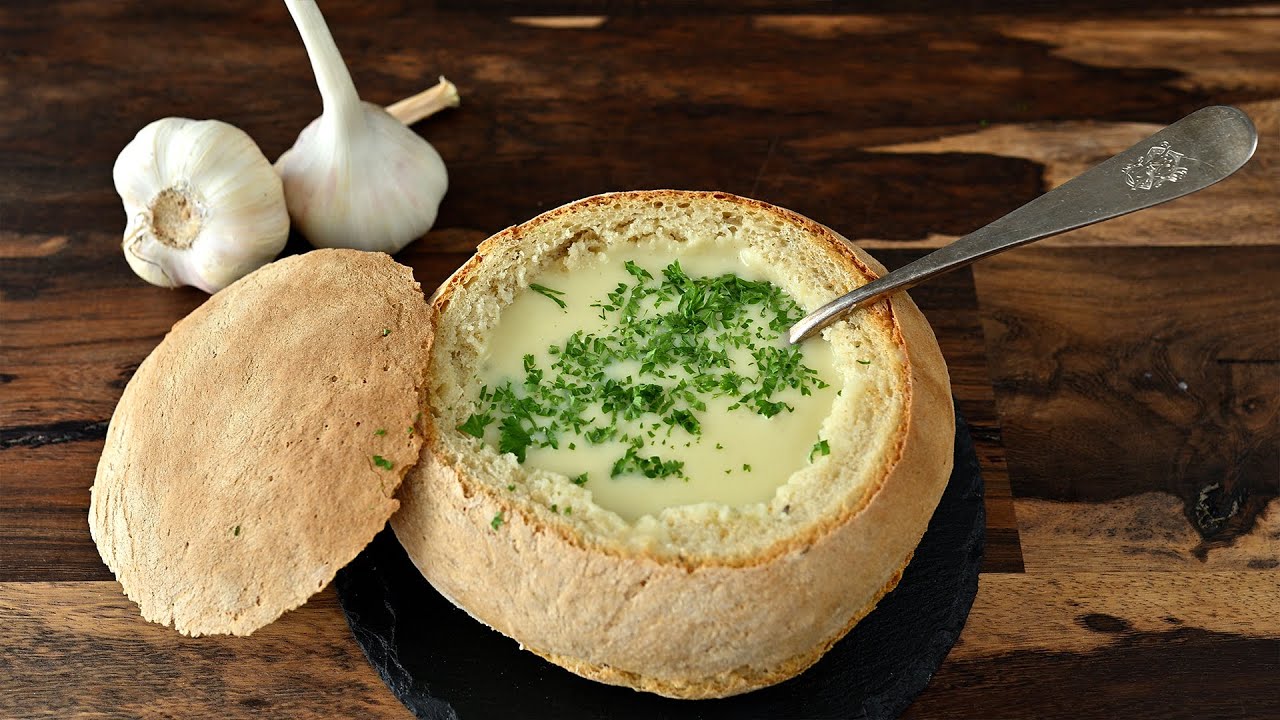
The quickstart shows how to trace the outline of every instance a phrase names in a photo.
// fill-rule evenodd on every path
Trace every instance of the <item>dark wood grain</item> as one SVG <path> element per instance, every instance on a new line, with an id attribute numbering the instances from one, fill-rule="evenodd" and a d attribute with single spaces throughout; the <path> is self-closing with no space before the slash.
<path id="1" fill-rule="evenodd" d="M 1258 520 L 1265 513 L 1280 513 L 1280 293 L 1280 255 L 1274 248 L 1224 247 L 1198 250 L 1147 248 L 1072 250 L 1029 248 L 1002 255 L 976 267 L 994 382 L 1003 416 L 1019 420 L 1004 424 L 1013 489 L 1020 502 L 1058 501 L 1059 523 L 1038 516 L 1035 532 L 1056 535 L 1119 532 L 1115 524 L 1079 523 L 1079 503 L 1113 501 L 1138 495 L 1147 515 L 1125 518 L 1151 530 L 1147 548 L 1186 551 L 1188 565 L 1200 565 L 1209 554 L 1255 532 L 1269 532 Z M 1159 526 L 1175 532 L 1188 525 L 1200 538 L 1191 549 L 1153 531 Z M 1181 500 L 1181 519 L 1163 517 L 1159 493 L 1168 493 Z M 1126 566 L 1140 567 L 1146 553 L 1138 552 Z M 1049 511 L 1044 505 L 1036 505 L 1037 516 Z"/>
<path id="2" fill-rule="evenodd" d="M 116 582 L 0 583 L 0 642 L 6 650 L 0 685 L 0 717 L 97 718 L 258 717 L 301 718 L 410 717 L 408 712 L 389 694 L 350 637 L 332 589 L 321 593 L 305 606 L 249 637 L 185 638 L 166 628 L 137 621 L 136 607 L 125 598 Z"/>
<path id="3" fill-rule="evenodd" d="M 595 30 L 549 30 L 510 22 L 504 17 L 469 13 L 443 16 L 417 6 L 329 3 L 335 35 L 367 100 L 387 103 L 420 89 L 443 71 L 465 91 L 464 107 L 422 126 L 449 164 L 456 192 L 442 210 L 440 226 L 490 230 L 524 220 L 539 210 L 607 188 L 697 187 L 760 195 L 819 218 L 852 236 L 911 238 L 929 231 L 964 232 L 1015 207 L 1041 190 L 1035 164 L 1009 157 L 882 157 L 861 148 L 993 123 L 1056 119 L 1171 120 L 1209 101 L 1206 89 L 1179 87 L 1178 72 L 1153 68 L 1110 71 L 1060 58 L 1050 44 L 1000 35 L 1000 19 L 964 18 L 941 25 L 927 15 L 890 15 L 872 22 L 823 25 L 768 17 L 614 18 Z M 320 109 L 308 63 L 280 4 L 253 4 L 212 9 L 190 4 L 156 7 L 86 3 L 75 6 L 85 32 L 36 6 L 3 10 L 12 72 L 26 81 L 9 87 L 3 126 L 24 129 L 7 137 L 3 194 L 23 197 L 23 210 L 11 213 L 11 231 L 28 232 L 27 221 L 56 216 L 60 231 L 99 231 L 122 222 L 108 183 L 110 161 L 136 130 L 160 114 L 222 118 L 247 130 L 273 158 Z M 1240 87 L 1214 97 L 1235 102 L 1269 97 L 1267 88 Z M 66 147 L 79 150 L 57 169 L 41 161 Z M 555 183 L 528 183 L 532 168 Z M 1239 18 L 1205 18 L 1204 24 L 1239 23 Z M 80 124 L 59 123 L 60 115 L 83 118 Z M 165 75 L 191 81 L 157 84 Z"/>
<path id="4" fill-rule="evenodd" d="M 571 199 L 608 190 L 671 186 L 728 190 L 793 208 L 839 230 L 896 267 L 989 221 L 1205 103 L 1241 104 L 1263 134 L 1257 158 L 1234 178 L 1180 202 L 1052 239 L 912 291 L 940 338 L 959 407 L 972 426 L 987 485 L 988 548 L 978 599 L 961 640 L 910 717 L 1280 717 L 1273 691 L 1280 624 L 1280 348 L 1280 247 L 1280 20 L 1271 6 L 1178 0 L 1161 3 L 860 3 L 855 14 L 831 15 L 831 3 L 800 0 L 688 3 L 678 0 L 361 2 L 325 0 L 322 4 L 365 99 L 387 104 L 447 76 L 460 86 L 464 105 L 416 126 L 446 158 L 452 183 L 435 229 L 400 255 L 427 289 L 439 284 L 490 233 Z M 7 717 L 404 717 L 350 642 L 329 592 L 249 639 L 187 639 L 142 621 L 101 564 L 84 520 L 103 432 L 125 383 L 170 325 L 205 299 L 198 291 L 153 289 L 134 278 L 119 254 L 124 219 L 110 180 L 114 157 L 142 125 L 162 116 L 215 117 L 243 127 L 273 159 L 321 109 L 309 64 L 281 2 L 65 2 L 0 5 L 0 639 L 0 715 Z M 308 248 L 294 236 L 287 252 Z"/>
<path id="5" fill-rule="evenodd" d="M 1273 604 L 1277 578 L 1261 573 L 1077 573 L 1042 575 L 986 575 L 962 638 L 931 684 L 906 713 L 907 719 L 979 717 L 1046 720 L 1121 717 L 1253 720 L 1280 716 L 1280 697 L 1271 691 L 1280 668 L 1280 626 L 1254 609 Z"/>
<path id="6" fill-rule="evenodd" d="M 1079 616 L 1081 624 L 1092 623 L 1095 631 L 1120 638 L 1110 647 L 1086 652 L 1034 651 L 1009 653 L 979 661 L 955 660 L 935 677 L 937 693 L 929 694 L 908 712 L 906 718 L 957 717 L 979 704 L 991 717 L 1045 720 L 1073 720 L 1080 717 L 1157 716 L 1165 720 L 1200 720 L 1204 718 L 1250 720 L 1280 716 L 1280 703 L 1274 699 L 1274 685 L 1264 679 L 1280 671 L 1280 638 L 1261 638 L 1180 628 L 1147 633 L 1123 632 L 1127 625 L 1110 615 Z M 1225 692 L 1219 680 L 1206 667 L 1257 667 L 1257 671 Z M 1174 707 L 1168 704 L 1170 685 L 1189 700 Z M 1259 698 L 1245 705 L 1240 697 Z"/>
<path id="7" fill-rule="evenodd" d="M 535 16 L 636 15 L 690 16 L 759 14 L 813 16 L 816 24 L 823 24 L 834 10 L 851 10 L 872 14 L 913 12 L 924 13 L 942 19 L 971 16 L 977 13 L 1004 11 L 1021 15 L 1061 17 L 1066 9 L 1062 3 L 1049 0 L 965 0 L 940 4 L 931 0 L 865 0 L 854 6 L 835 6 L 828 0 L 435 0 L 434 6 L 451 11 Z M 1230 11 L 1240 8 L 1247 10 L 1258 3 L 1243 0 L 1209 3 L 1199 0 L 1164 0 L 1158 3 L 1128 2 L 1120 3 L 1104 0 L 1076 0 L 1069 5 L 1070 10 L 1108 18 L 1141 16 L 1155 13 L 1166 14 L 1174 10 L 1201 11 L 1212 5 Z"/>
<path id="8" fill-rule="evenodd" d="M 0 566 L 0 581 L 27 580 L 109 580 L 113 577 L 103 563 L 89 535 L 88 522 L 89 488 L 102 446 L 100 441 L 85 441 L 34 448 L 12 448 L 1 450 L 0 462 L 4 463 L 4 478 L 0 485 Z"/>

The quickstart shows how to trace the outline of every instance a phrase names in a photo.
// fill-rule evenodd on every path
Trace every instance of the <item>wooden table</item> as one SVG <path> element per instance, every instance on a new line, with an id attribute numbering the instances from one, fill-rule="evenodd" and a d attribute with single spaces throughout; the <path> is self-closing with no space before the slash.
<path id="1" fill-rule="evenodd" d="M 1251 113 L 1263 136 L 1257 158 L 1227 182 L 1174 204 L 1014 251 L 912 291 L 942 340 L 960 409 L 974 426 L 987 483 L 988 547 L 979 593 L 963 636 L 908 717 L 1041 718 L 1280 718 L 1280 62 L 1280 15 L 1274 6 L 1203 9 L 1184 1 L 1161 10 L 1116 12 L 1098 1 L 1064 9 L 938 15 L 920 1 L 863 15 L 832 16 L 823 2 L 712 2 L 693 11 L 674 0 L 609 4 L 613 14 L 594 16 L 600 3 L 540 3 L 328 1 L 323 4 L 365 99 L 385 103 L 424 88 L 443 72 L 461 88 L 464 106 L 417 126 L 447 161 L 452 182 L 435 230 L 400 255 L 427 288 L 439 283 L 489 233 L 574 198 L 612 189 L 671 187 L 721 189 L 789 207 L 845 232 L 893 268 L 986 223 L 1197 107 L 1233 103 Z M 110 179 L 115 155 L 141 126 L 161 116 L 216 117 L 244 128 L 273 159 L 321 109 L 301 43 L 280 3 L 236 2 L 9 3 L 0 12 L 0 674 L 0 717 L 406 717 L 348 634 L 332 589 L 249 638 L 186 638 L 142 620 L 98 557 L 85 525 L 90 488 L 109 416 L 129 376 L 172 323 L 203 301 L 200 291 L 151 288 L 130 273 L 119 250 L 124 218 Z"/>

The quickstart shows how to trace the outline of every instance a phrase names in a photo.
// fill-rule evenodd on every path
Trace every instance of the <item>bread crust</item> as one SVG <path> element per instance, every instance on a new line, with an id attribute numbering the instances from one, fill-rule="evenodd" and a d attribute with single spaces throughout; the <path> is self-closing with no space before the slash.
<path id="1" fill-rule="evenodd" d="M 900 350 L 903 368 L 896 392 L 903 393 L 904 410 L 872 487 L 815 521 L 748 553 L 662 555 L 584 539 L 570 524 L 549 518 L 542 508 L 474 477 L 448 452 L 443 434 L 454 430 L 429 421 L 422 459 L 400 489 L 401 508 L 391 525 L 417 567 L 437 589 L 482 622 L 519 641 L 522 646 L 584 677 L 677 698 L 714 698 L 742 693 L 787 679 L 809 667 L 895 586 L 930 518 L 950 474 L 954 426 L 949 383 L 941 352 L 924 316 L 904 294 L 865 310 L 862 322 L 880 323 Z M 455 296 L 483 270 L 485 256 L 505 253 L 539 225 L 601 207 L 633 203 L 713 203 L 762 214 L 803 231 L 808 240 L 861 283 L 884 272 L 883 267 L 828 228 L 782 208 L 726 194 L 663 190 L 612 194 L 580 200 L 503 231 L 481 244 L 476 255 L 431 297 L 438 319 Z"/>

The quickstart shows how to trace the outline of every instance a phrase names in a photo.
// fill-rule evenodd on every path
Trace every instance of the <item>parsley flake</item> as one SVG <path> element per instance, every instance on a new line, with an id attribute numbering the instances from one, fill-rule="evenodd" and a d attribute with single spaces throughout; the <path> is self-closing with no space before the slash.
<path id="1" fill-rule="evenodd" d="M 637 445 L 633 444 L 627 451 L 624 456 L 616 461 L 610 474 L 614 477 L 627 474 L 641 474 L 649 478 L 685 477 L 683 472 L 684 461 L 665 461 L 657 456 L 642 457 L 637 453 Z"/>
<path id="2" fill-rule="evenodd" d="M 485 428 L 493 421 L 493 417 L 489 413 L 472 414 L 464 423 L 456 428 L 460 431 L 478 438 L 483 438 Z"/>
<path id="3" fill-rule="evenodd" d="M 391 470 L 393 467 L 393 463 L 380 455 L 373 455 L 372 458 L 375 465 L 386 470 Z"/>
<path id="4" fill-rule="evenodd" d="M 558 305 L 562 309 L 567 308 L 567 304 L 560 298 L 566 293 L 535 283 L 531 283 L 529 287 L 533 291 L 550 299 Z"/>
<path id="5" fill-rule="evenodd" d="M 527 448 L 533 441 L 532 435 L 525 429 L 519 418 L 511 415 L 502 420 L 500 427 L 499 452 L 514 454 L 519 462 L 525 462 Z"/>

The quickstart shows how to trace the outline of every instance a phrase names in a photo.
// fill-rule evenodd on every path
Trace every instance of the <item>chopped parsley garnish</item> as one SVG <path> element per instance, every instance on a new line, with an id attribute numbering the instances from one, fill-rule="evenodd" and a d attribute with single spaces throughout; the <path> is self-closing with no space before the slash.
<path id="1" fill-rule="evenodd" d="M 830 448 L 827 440 L 822 439 L 813 446 L 809 455 L 809 462 L 813 461 L 815 455 L 825 456 L 830 454 Z"/>
<path id="2" fill-rule="evenodd" d="M 239 536 L 241 531 L 241 527 L 240 525 L 236 525 L 235 527 L 234 525 L 233 533 L 235 536 Z"/>
<path id="3" fill-rule="evenodd" d="M 504 522 L 505 520 L 502 512 L 500 511 L 493 517 L 490 523 L 491 527 L 496 532 Z"/>
<path id="4" fill-rule="evenodd" d="M 514 416 L 505 417 L 500 426 L 499 451 L 503 453 L 513 453 L 519 462 L 523 463 L 526 458 L 526 451 L 528 446 L 533 443 L 533 437 L 524 427 L 520 419 Z"/>
<path id="5" fill-rule="evenodd" d="M 387 432 L 385 428 L 380 428 L 373 433 L 377 436 L 385 436 Z"/>
<path id="6" fill-rule="evenodd" d="M 746 280 L 732 274 L 692 278 L 676 260 L 656 274 L 628 259 L 623 265 L 632 282 L 620 282 L 592 306 L 609 325 L 597 334 L 580 330 L 559 344 L 548 347 L 544 361 L 531 354 L 522 358 L 523 375 L 480 390 L 474 410 L 456 429 L 494 444 L 501 453 L 512 453 L 519 462 L 525 462 L 530 448 L 577 447 L 577 443 L 618 448 L 610 475 L 686 479 L 683 462 L 656 454 L 656 446 L 687 447 L 700 442 L 708 399 L 725 398 L 730 410 L 770 417 L 794 411 L 781 397 L 785 390 L 805 396 L 827 386 L 805 362 L 801 348 L 782 341 L 783 333 L 804 314 L 796 303 L 779 288 L 767 282 Z M 532 283 L 529 288 L 565 307 L 563 292 Z M 587 483 L 586 473 L 570 479 L 579 486 Z M 736 356 L 750 356 L 750 362 L 735 361 Z"/>
<path id="7" fill-rule="evenodd" d="M 550 299 L 563 309 L 568 306 L 561 298 L 565 293 L 533 282 L 529 287 L 533 291 Z"/>
<path id="8" fill-rule="evenodd" d="M 614 477 L 627 474 L 641 474 L 649 478 L 665 478 L 673 476 L 683 477 L 687 480 L 683 472 L 684 461 L 665 461 L 657 456 L 642 457 L 637 452 L 641 446 L 633 443 L 622 457 L 615 461 L 610 475 Z"/>
<path id="9" fill-rule="evenodd" d="M 391 332 L 390 328 L 383 328 L 381 334 L 384 337 L 388 336 Z"/>
<path id="10" fill-rule="evenodd" d="M 857 360 L 858 363 L 864 365 L 870 365 L 872 361 L 868 360 L 862 360 L 861 359 Z"/>
<path id="11" fill-rule="evenodd" d="M 485 427 L 490 424 L 493 420 L 492 416 L 486 412 L 482 414 L 473 414 L 461 425 L 457 429 L 465 433 L 478 438 L 483 438 Z"/>
<path id="12" fill-rule="evenodd" d="M 393 463 L 380 455 L 373 455 L 372 458 L 375 465 L 386 470 L 391 470 L 393 467 Z"/>

